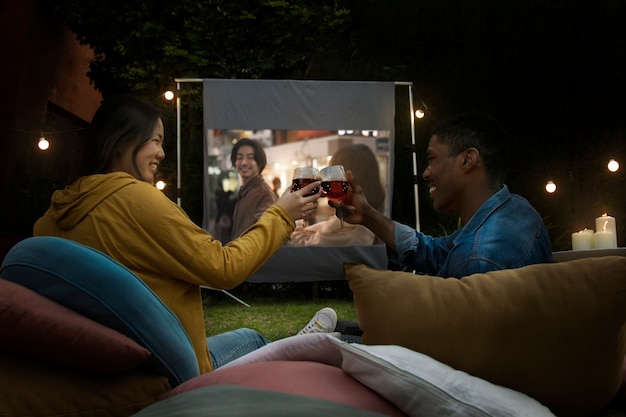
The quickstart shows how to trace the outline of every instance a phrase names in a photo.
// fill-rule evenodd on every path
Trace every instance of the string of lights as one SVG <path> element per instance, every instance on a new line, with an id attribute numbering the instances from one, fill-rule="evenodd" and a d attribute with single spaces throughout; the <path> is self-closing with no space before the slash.
<path id="1" fill-rule="evenodd" d="M 80 128 L 57 131 L 38 131 L 9 128 L 5 128 L 5 130 L 32 135 L 38 135 L 37 146 L 41 151 L 46 151 L 50 146 L 50 142 L 49 137 L 62 134 L 75 133 L 89 129 L 86 127 Z M 428 116 L 433 117 L 423 99 L 418 96 L 418 100 L 420 104 L 414 112 L 414 117 L 419 120 L 423 119 Z M 612 156 L 608 161 L 606 166 L 608 171 L 615 174 L 620 168 L 620 163 Z M 545 189 L 547 193 L 552 194 L 556 192 L 558 188 L 556 183 L 553 179 L 549 178 L 545 184 Z M 174 100 L 176 94 L 171 90 L 167 90 L 161 95 L 165 100 L 170 101 Z M 165 188 L 165 183 L 162 181 L 155 185 L 161 190 Z"/>
<path id="2" fill-rule="evenodd" d="M 42 151 L 48 150 L 50 146 L 50 136 L 54 136 L 64 134 L 81 132 L 89 128 L 84 127 L 82 128 L 78 128 L 65 130 L 53 131 L 46 131 L 38 130 L 40 131 L 18 129 L 12 128 L 4 128 L 4 130 L 20 133 L 28 135 L 34 135 L 38 138 L 36 146 Z"/>

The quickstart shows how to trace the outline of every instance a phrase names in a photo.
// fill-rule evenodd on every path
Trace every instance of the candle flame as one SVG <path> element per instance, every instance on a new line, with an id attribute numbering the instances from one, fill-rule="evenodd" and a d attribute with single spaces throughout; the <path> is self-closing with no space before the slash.
<path id="1" fill-rule="evenodd" d="M 608 214 L 605 212 L 602 214 L 602 217 L 607 217 Z"/>
<path id="2" fill-rule="evenodd" d="M 604 232 L 606 232 L 608 221 L 605 221 L 604 224 L 603 228 Z"/>

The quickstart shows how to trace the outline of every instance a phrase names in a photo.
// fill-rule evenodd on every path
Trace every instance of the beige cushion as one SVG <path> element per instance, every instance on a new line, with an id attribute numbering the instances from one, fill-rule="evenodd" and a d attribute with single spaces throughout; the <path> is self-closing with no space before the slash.
<path id="1" fill-rule="evenodd" d="M 399 345 L 427 355 L 454 368 L 494 383 L 520 391 L 540 401 L 558 415 L 585 415 L 599 410 L 610 402 L 620 386 L 625 351 L 626 295 L 626 257 L 600 257 L 561 263 L 536 265 L 515 269 L 473 275 L 459 280 L 415 275 L 410 273 L 372 269 L 363 265 L 346 264 L 345 271 L 352 290 L 365 344 L 390 344 Z"/>

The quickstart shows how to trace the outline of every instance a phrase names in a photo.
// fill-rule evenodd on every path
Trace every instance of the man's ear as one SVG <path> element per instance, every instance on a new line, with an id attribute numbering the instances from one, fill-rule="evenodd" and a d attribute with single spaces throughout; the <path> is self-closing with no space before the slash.
<path id="1" fill-rule="evenodd" d="M 468 170 L 474 167 L 479 162 L 480 158 L 480 154 L 477 149 L 472 147 L 465 150 L 462 154 L 463 157 L 461 165 L 463 169 Z"/>

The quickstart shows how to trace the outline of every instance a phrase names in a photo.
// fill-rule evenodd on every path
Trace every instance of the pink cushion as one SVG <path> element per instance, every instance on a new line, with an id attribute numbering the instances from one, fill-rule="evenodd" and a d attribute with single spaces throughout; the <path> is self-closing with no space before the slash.
<path id="1" fill-rule="evenodd" d="M 165 399 L 198 388 L 212 385 L 223 384 L 237 385 L 252 388 L 286 393 L 303 395 L 350 405 L 359 409 L 381 413 L 390 416 L 406 416 L 401 411 L 385 399 L 359 382 L 339 368 L 317 362 L 303 361 L 267 361 L 247 364 L 230 368 L 220 369 L 189 380 L 165 394 L 161 399 Z"/>
<path id="2" fill-rule="evenodd" d="M 107 374 L 115 374 L 130 370 L 145 362 L 152 354 L 127 336 L 81 315 L 22 286 L 0 278 L 0 350 L 11 352 L 56 364 L 83 370 Z"/>

